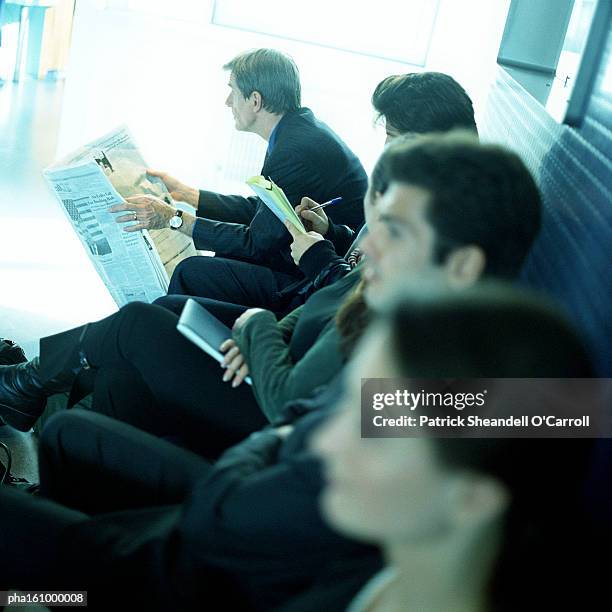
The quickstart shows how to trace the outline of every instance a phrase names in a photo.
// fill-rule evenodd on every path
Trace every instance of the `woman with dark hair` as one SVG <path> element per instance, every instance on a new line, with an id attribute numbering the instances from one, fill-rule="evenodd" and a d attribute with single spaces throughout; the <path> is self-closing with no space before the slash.
<path id="1" fill-rule="evenodd" d="M 412 134 L 419 133 L 442 132 L 460 128 L 477 132 L 472 101 L 462 86 L 449 75 L 438 72 L 423 72 L 389 76 L 381 81 L 376 87 L 371 100 L 380 120 L 384 120 L 388 141 L 400 134 L 408 133 Z"/>
<path id="2" fill-rule="evenodd" d="M 343 409 L 315 435 L 311 445 L 323 459 L 326 484 L 320 502 L 326 520 L 341 532 L 383 547 L 388 566 L 365 585 L 348 610 L 352 612 L 401 611 L 444 611 L 463 612 L 584 609 L 595 588 L 595 561 L 590 523 L 581 501 L 594 440 L 582 439 L 470 438 L 460 430 L 455 438 L 434 437 L 423 432 L 421 437 L 398 438 L 361 439 L 361 378 L 592 377 L 592 372 L 583 343 L 568 323 L 544 301 L 508 288 L 492 285 L 459 292 L 435 291 L 398 300 L 367 332 L 350 367 L 348 392 Z M 498 413 L 486 416 L 508 417 L 501 402 Z M 436 414 L 445 414 L 444 408 L 436 408 Z"/>
<path id="3" fill-rule="evenodd" d="M 478 134 L 472 101 L 461 85 L 450 76 L 440 72 L 423 72 L 388 76 L 377 84 L 371 99 L 372 105 L 377 115 L 377 121 L 384 124 L 387 144 L 400 136 L 409 137 L 431 133 L 442 133 L 457 129 L 463 129 Z M 367 228 L 367 220 L 359 234 L 347 227 L 334 224 L 316 202 L 306 196 L 296 208 L 296 212 L 302 216 L 307 228 L 326 238 L 327 242 L 318 241 L 309 234 L 294 233 L 294 241 L 291 248 L 294 261 L 311 281 L 318 271 L 326 274 L 326 267 L 337 264 L 339 259 L 336 253 L 343 254 L 337 247 L 342 244 L 347 258 L 357 248 Z"/>

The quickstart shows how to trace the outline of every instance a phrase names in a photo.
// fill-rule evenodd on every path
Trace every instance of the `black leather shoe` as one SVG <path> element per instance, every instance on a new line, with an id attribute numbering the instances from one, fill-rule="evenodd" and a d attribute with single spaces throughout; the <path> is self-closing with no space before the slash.
<path id="1" fill-rule="evenodd" d="M 45 409 L 47 397 L 50 393 L 38 376 L 38 357 L 30 361 L 14 365 L 0 365 L 0 416 L 5 423 L 21 431 L 29 431 Z"/>
<path id="2" fill-rule="evenodd" d="M 10 339 L 0 338 L 0 365 L 7 365 L 26 362 L 27 358 L 23 350 L 20 346 Z"/>
<path id="3" fill-rule="evenodd" d="M 21 363 L 27 361 L 27 358 L 23 350 L 20 346 L 10 339 L 0 338 L 0 365 L 8 365 Z M 0 416 L 0 427 L 5 426 L 5 423 Z"/>

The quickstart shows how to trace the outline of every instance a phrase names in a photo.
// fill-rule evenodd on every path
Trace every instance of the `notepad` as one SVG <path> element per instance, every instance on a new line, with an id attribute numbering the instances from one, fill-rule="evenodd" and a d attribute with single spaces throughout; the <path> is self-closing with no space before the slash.
<path id="1" fill-rule="evenodd" d="M 177 325 L 177 330 L 188 339 L 220 363 L 224 360 L 224 354 L 220 352 L 219 347 L 224 341 L 232 337 L 231 330 L 209 312 L 208 310 L 193 299 L 188 299 L 183 309 Z M 252 385 L 252 380 L 248 376 L 243 380 L 250 385 Z"/>
<path id="2" fill-rule="evenodd" d="M 246 182 L 282 223 L 288 220 L 301 232 L 306 233 L 305 227 L 281 188 L 277 186 L 274 182 L 262 176 L 255 176 L 248 179 Z"/>

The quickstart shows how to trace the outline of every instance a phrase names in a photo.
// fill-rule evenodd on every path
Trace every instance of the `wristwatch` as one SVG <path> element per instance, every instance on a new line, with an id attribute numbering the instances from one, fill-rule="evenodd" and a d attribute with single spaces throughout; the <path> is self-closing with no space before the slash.
<path id="1" fill-rule="evenodd" d="M 169 221 L 169 225 L 172 230 L 178 230 L 182 226 L 183 222 L 182 214 L 183 216 L 183 211 L 179 209 L 180 210 L 176 210 L 175 214 L 171 217 Z"/>

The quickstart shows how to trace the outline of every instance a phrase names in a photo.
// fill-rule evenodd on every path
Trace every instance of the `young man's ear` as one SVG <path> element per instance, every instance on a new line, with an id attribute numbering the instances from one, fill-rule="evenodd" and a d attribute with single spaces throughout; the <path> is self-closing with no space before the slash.
<path id="1" fill-rule="evenodd" d="M 486 264 L 486 256 L 483 250 L 477 245 L 466 245 L 451 252 L 448 257 L 445 265 L 451 284 L 457 287 L 465 287 L 473 284 L 483 275 Z"/>

